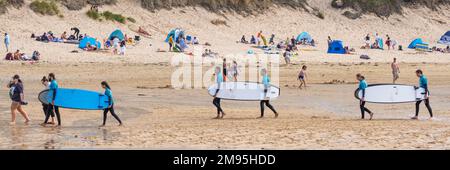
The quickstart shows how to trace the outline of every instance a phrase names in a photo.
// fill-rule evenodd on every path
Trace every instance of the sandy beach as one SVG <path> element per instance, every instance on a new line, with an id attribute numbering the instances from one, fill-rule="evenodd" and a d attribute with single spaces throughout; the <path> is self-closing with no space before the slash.
<path id="1" fill-rule="evenodd" d="M 308 1 L 310 5 L 326 11 L 324 20 L 302 11 L 278 7 L 257 15 L 245 17 L 231 12 L 224 16 L 199 8 L 178 8 L 171 10 L 163 10 L 153 13 L 137 7 L 137 0 L 110 6 L 103 6 L 100 10 L 116 11 L 137 19 L 136 25 L 141 25 L 153 35 L 151 39 L 144 38 L 138 45 L 129 47 L 125 56 L 113 55 L 109 52 L 85 52 L 72 44 L 39 42 L 29 38 L 32 33 L 40 34 L 50 30 L 58 35 L 76 25 L 83 32 L 103 40 L 118 27 L 130 35 L 136 35 L 124 24 L 106 21 L 100 22 L 92 20 L 84 14 L 88 8 L 78 11 L 70 11 L 61 6 L 64 17 L 38 15 L 27 8 L 9 10 L 7 14 L 1 15 L 0 33 L 8 32 L 11 37 L 11 50 L 19 49 L 29 55 L 36 49 L 42 54 L 42 60 L 38 62 L 0 60 L 0 149 L 450 149 L 450 76 L 450 53 L 432 52 L 428 53 L 407 49 L 403 51 L 391 50 L 364 50 L 358 48 L 364 44 L 363 38 L 367 33 L 384 35 L 388 34 L 405 47 L 415 38 L 422 38 L 432 46 L 446 47 L 436 43 L 442 34 L 450 29 L 449 23 L 440 23 L 435 20 L 450 22 L 450 14 L 423 8 L 415 9 L 405 9 L 405 14 L 382 19 L 372 14 L 367 14 L 356 20 L 350 20 L 341 15 L 342 11 L 330 9 L 329 1 Z M 235 43 L 244 34 L 248 37 L 262 30 L 266 34 L 275 34 L 278 42 L 307 30 L 317 42 L 317 47 L 300 46 L 299 56 L 292 58 L 292 65 L 286 66 L 280 58 L 279 74 L 280 98 L 271 102 L 281 115 L 276 120 L 268 110 L 264 119 L 256 119 L 259 115 L 259 102 L 221 101 L 227 116 L 223 119 L 215 121 L 216 111 L 206 89 L 174 89 L 171 85 L 171 74 L 178 68 L 171 66 L 171 60 L 175 53 L 167 52 L 156 52 L 157 49 L 169 49 L 164 40 L 169 30 L 181 26 L 188 34 L 199 37 L 201 43 L 208 42 L 213 46 L 203 46 L 219 53 L 221 57 L 229 55 L 240 56 L 252 48 L 257 53 L 264 53 L 248 45 Z M 103 92 L 99 83 L 105 79 L 109 82 L 114 92 L 116 110 L 124 122 L 124 126 L 119 127 L 110 115 L 106 127 L 98 127 L 102 120 L 102 111 L 89 111 L 62 109 L 62 127 L 40 127 L 44 117 L 42 106 L 37 97 L 44 88 L 40 83 L 41 77 L 51 72 L 57 75 L 60 87 L 86 89 Z M 423 69 L 429 81 L 431 95 L 430 99 L 435 118 L 429 121 L 425 105 L 421 106 L 420 120 L 410 120 L 415 108 L 414 103 L 390 105 L 380 104 L 366 104 L 375 113 L 374 120 L 360 120 L 359 102 L 353 95 L 357 86 L 356 73 L 363 73 L 369 84 L 392 82 L 390 63 L 395 56 L 398 60 L 401 70 L 399 84 L 418 85 L 415 69 Z M 25 97 L 29 104 L 23 108 L 30 114 L 32 122 L 27 126 L 19 115 L 16 126 L 10 126 L 10 101 L 6 85 L 14 74 L 19 74 L 24 82 Z M 354 55 L 327 55 L 327 36 L 343 40 L 345 45 L 357 49 Z M 308 89 L 299 90 L 296 77 L 303 64 L 308 66 Z M 213 25 L 210 21 L 216 19 L 226 20 L 227 25 Z M 363 60 L 358 57 L 363 54 L 369 55 L 371 60 Z M 5 54 L 3 43 L 0 49 L 2 58 Z M 71 53 L 75 49 L 79 53 Z"/>

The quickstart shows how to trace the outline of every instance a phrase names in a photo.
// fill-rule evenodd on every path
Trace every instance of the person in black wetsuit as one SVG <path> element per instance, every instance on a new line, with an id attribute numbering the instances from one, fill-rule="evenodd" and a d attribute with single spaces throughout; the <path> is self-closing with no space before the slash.
<path id="1" fill-rule="evenodd" d="M 44 115 L 46 118 L 48 113 L 49 115 L 50 113 L 51 118 L 51 122 L 47 124 L 55 124 L 55 120 L 54 119 L 55 115 L 52 107 L 50 107 L 50 104 L 46 104 L 42 103 Z M 49 89 L 50 83 L 46 76 L 44 76 L 41 80 L 42 85 L 46 88 L 44 89 L 47 90 Z"/>
<path id="2" fill-rule="evenodd" d="M 225 114 L 220 105 L 221 98 L 216 97 L 218 93 L 220 90 L 221 83 L 223 83 L 223 76 L 221 72 L 221 68 L 220 67 L 216 67 L 215 74 L 216 78 L 216 82 L 218 86 L 218 87 L 214 95 L 213 104 L 216 106 L 217 110 L 217 117 L 215 117 L 215 119 L 219 119 L 223 118 Z M 221 114 L 222 112 L 222 116 Z"/>
<path id="3" fill-rule="evenodd" d="M 356 77 L 359 82 L 359 88 L 362 92 L 362 99 L 361 97 L 360 101 L 361 119 L 364 119 L 365 115 L 365 112 L 368 112 L 370 116 L 369 120 L 372 120 L 373 116 L 373 112 L 370 111 L 370 110 L 365 107 L 365 90 L 368 86 L 366 80 L 365 82 L 365 77 L 358 73 L 356 76 Z"/>
<path id="4" fill-rule="evenodd" d="M 419 87 L 424 88 L 425 90 L 425 96 L 423 101 L 425 102 L 425 106 L 426 106 L 428 110 L 430 115 L 430 119 L 434 118 L 433 117 L 432 109 L 430 105 L 429 98 L 428 80 L 427 79 L 425 75 L 424 75 L 422 70 L 418 69 L 420 70 L 416 70 L 416 74 L 418 78 L 419 76 Z M 420 105 L 422 101 L 422 100 L 416 102 L 416 109 L 415 116 L 411 118 L 417 120 L 418 118 L 419 111 Z"/>
<path id="5" fill-rule="evenodd" d="M 72 30 L 70 31 L 74 31 L 73 35 L 77 38 L 79 37 L 80 30 L 76 27 L 74 27 L 70 29 Z"/>
<path id="6" fill-rule="evenodd" d="M 261 116 L 258 118 L 263 118 L 264 116 L 264 105 L 266 105 L 269 109 L 273 111 L 275 115 L 275 118 L 279 117 L 277 112 L 274 108 L 270 103 L 270 99 L 268 97 L 267 99 L 267 94 L 270 87 L 270 80 L 266 69 L 262 69 L 261 71 L 261 75 L 263 76 L 262 80 L 262 84 L 264 84 L 264 99 L 260 101 Z"/>
<path id="7" fill-rule="evenodd" d="M 104 109 L 103 116 L 103 124 L 100 126 L 105 126 L 108 112 L 110 112 L 113 117 L 119 122 L 119 126 L 123 125 L 121 120 L 115 112 L 114 109 L 114 101 L 111 89 L 109 85 L 106 81 L 102 81 L 104 82 L 101 82 L 101 87 L 105 89 L 104 95 L 108 97 L 109 104 L 108 108 Z"/>
<path id="8" fill-rule="evenodd" d="M 44 123 L 40 124 L 45 127 L 51 114 L 50 109 L 54 109 L 53 110 L 57 118 L 58 124 L 58 126 L 61 126 L 61 118 L 58 106 L 55 106 L 55 101 L 58 90 L 58 84 L 56 80 L 55 75 L 54 73 L 50 73 L 48 76 L 48 78 L 50 82 L 49 88 L 49 92 L 48 97 L 52 99 L 51 101 L 52 101 L 49 105 L 46 117 L 44 121 Z"/>

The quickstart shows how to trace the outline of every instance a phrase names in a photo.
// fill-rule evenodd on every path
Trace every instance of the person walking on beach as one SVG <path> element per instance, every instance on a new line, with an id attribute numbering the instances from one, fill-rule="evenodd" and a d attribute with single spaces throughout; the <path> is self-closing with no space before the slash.
<path id="1" fill-rule="evenodd" d="M 5 42 L 6 52 L 9 52 L 10 39 L 10 35 L 9 37 L 8 33 L 5 33 L 4 44 Z"/>
<path id="2" fill-rule="evenodd" d="M 27 124 L 31 121 L 27 113 L 23 110 L 22 105 L 26 105 L 27 104 L 24 100 L 23 82 L 22 82 L 19 75 L 14 75 L 7 87 L 10 88 L 10 97 L 12 101 L 11 106 L 11 114 L 12 118 L 10 124 L 11 125 L 15 125 L 16 119 L 16 111 L 18 111 L 25 119 L 25 123 Z"/>
<path id="3" fill-rule="evenodd" d="M 221 69 L 220 67 L 216 67 L 215 74 L 216 80 L 216 84 L 217 82 L 218 87 L 214 95 L 213 94 L 214 99 L 213 100 L 213 104 L 216 106 L 217 110 L 217 117 L 214 119 L 219 119 L 223 118 L 225 114 L 220 105 L 221 99 L 217 97 L 216 97 L 220 90 L 220 87 L 223 82 L 223 74 L 221 73 Z"/>
<path id="4" fill-rule="evenodd" d="M 108 102 L 108 108 L 104 109 L 103 116 L 103 125 L 102 123 L 101 127 L 106 125 L 106 121 L 108 112 L 110 112 L 113 117 L 119 122 L 119 126 L 123 125 L 121 120 L 115 112 L 114 109 L 114 101 L 111 89 L 109 85 L 106 81 L 102 81 L 101 84 L 102 88 L 105 89 L 104 95 L 108 97 L 109 104 Z"/>
<path id="5" fill-rule="evenodd" d="M 359 82 L 359 90 L 363 91 L 362 92 L 362 98 L 360 100 L 361 120 L 365 118 L 365 112 L 368 112 L 370 116 L 369 120 L 372 120 L 373 116 L 373 112 L 372 112 L 368 109 L 365 106 L 365 90 L 367 87 L 368 86 L 364 76 L 358 73 L 356 76 L 356 77 Z"/>
<path id="6" fill-rule="evenodd" d="M 237 62 L 234 60 L 232 64 L 231 69 L 232 76 L 235 82 L 237 82 L 238 78 L 237 78 L 239 74 L 239 70 Z"/>
<path id="7" fill-rule="evenodd" d="M 299 89 L 302 89 L 303 84 L 305 88 L 306 90 L 307 85 L 306 87 L 306 82 L 307 72 L 306 74 L 307 66 L 305 65 L 303 65 L 301 71 L 299 72 L 298 79 L 300 82 Z"/>
<path id="8" fill-rule="evenodd" d="M 270 87 L 270 80 L 266 69 L 262 69 L 261 72 L 262 77 L 263 75 L 262 82 L 263 86 L 264 84 L 264 99 L 260 101 L 261 116 L 258 118 L 263 118 L 264 116 L 264 105 L 266 105 L 269 109 L 273 111 L 275 115 L 275 118 L 279 117 L 277 112 L 274 108 L 270 103 L 270 101 L 268 97 L 267 96 L 268 91 Z"/>
<path id="9" fill-rule="evenodd" d="M 49 110 L 53 109 L 54 112 L 57 118 L 58 124 L 58 126 L 61 126 L 61 118 L 58 106 L 55 106 L 55 101 L 58 90 L 59 87 L 55 77 L 55 74 L 53 73 L 49 73 L 48 78 L 50 82 L 49 88 L 49 92 L 48 97 L 51 99 L 51 103 L 49 103 Z M 51 114 L 50 113 L 52 112 L 48 111 L 47 110 L 47 114 L 43 124 L 40 124 L 45 127 Z"/>
<path id="10" fill-rule="evenodd" d="M 429 98 L 429 96 L 428 81 L 426 77 L 423 73 L 423 71 L 419 69 L 420 70 L 416 70 L 416 75 L 419 79 L 419 87 L 424 88 L 425 90 L 425 95 L 424 99 L 425 105 L 426 106 L 428 110 L 430 115 L 430 119 L 434 118 L 433 117 L 432 109 L 430 105 Z M 418 118 L 419 111 L 420 107 L 420 105 L 422 101 L 417 101 L 416 104 L 416 109 L 415 116 L 410 119 L 412 119 L 417 120 Z"/>
<path id="11" fill-rule="evenodd" d="M 223 81 L 226 82 L 227 80 L 227 74 L 228 76 L 227 72 L 228 74 L 227 70 L 228 66 L 227 65 L 226 58 L 224 58 L 223 61 Z"/>
<path id="12" fill-rule="evenodd" d="M 49 106 L 51 105 L 47 103 L 47 104 L 42 103 L 44 115 L 45 117 L 46 118 L 48 114 L 51 116 L 51 122 L 47 124 L 55 124 L 55 118 L 54 120 L 55 114 L 52 107 Z M 42 85 L 46 88 L 43 90 L 48 90 L 50 86 L 50 82 L 47 78 L 45 75 L 41 80 Z"/>
<path id="13" fill-rule="evenodd" d="M 400 69 L 398 64 L 397 62 L 397 58 L 394 58 L 392 64 L 391 62 L 391 66 L 393 77 L 393 84 L 396 84 L 396 82 L 399 78 Z"/>

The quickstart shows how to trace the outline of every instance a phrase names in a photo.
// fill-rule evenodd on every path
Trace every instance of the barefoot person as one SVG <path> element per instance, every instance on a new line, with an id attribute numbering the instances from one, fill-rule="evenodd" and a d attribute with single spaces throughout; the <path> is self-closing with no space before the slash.
<path id="1" fill-rule="evenodd" d="M 6 52 L 9 52 L 10 39 L 10 35 L 9 37 L 8 33 L 5 33 L 4 43 L 5 43 Z"/>
<path id="2" fill-rule="evenodd" d="M 416 70 L 416 74 L 418 78 L 419 76 L 419 87 L 424 88 L 425 90 L 425 95 L 424 100 L 425 106 L 426 106 L 428 110 L 430 115 L 430 119 L 433 118 L 432 108 L 431 107 L 429 101 L 429 96 L 428 81 L 426 77 L 423 73 L 423 71 L 419 69 L 420 70 Z M 417 101 L 416 104 L 416 109 L 415 116 L 411 118 L 417 120 L 418 118 L 419 111 L 420 105 L 422 101 Z"/>
<path id="3" fill-rule="evenodd" d="M 55 115 L 53 110 L 54 109 L 50 107 L 50 104 L 46 104 L 42 103 L 44 115 L 46 118 L 48 113 L 51 117 L 51 122 L 47 124 L 55 124 L 55 118 L 54 120 Z M 41 80 L 42 85 L 45 87 L 44 90 L 48 90 L 50 85 L 50 83 L 46 76 L 44 76 Z"/>
<path id="4" fill-rule="evenodd" d="M 15 124 L 16 118 L 16 111 L 18 111 L 25 119 L 25 123 L 29 123 L 30 121 L 30 119 L 27 113 L 23 110 L 22 105 L 24 105 L 28 104 L 24 101 L 23 84 L 19 76 L 20 75 L 14 75 L 7 87 L 10 88 L 10 97 L 12 101 L 11 106 L 11 114 L 12 118 L 10 124 L 13 125 Z"/>
<path id="5" fill-rule="evenodd" d="M 299 88 L 302 89 L 303 84 L 306 90 L 306 82 L 307 72 L 306 74 L 307 66 L 305 65 L 303 65 L 301 71 L 299 72 L 298 79 L 300 81 L 300 85 Z"/>
<path id="6" fill-rule="evenodd" d="M 105 89 L 104 95 L 108 97 L 109 104 L 108 108 L 104 109 L 103 116 L 103 124 L 100 126 L 104 126 L 106 125 L 106 121 L 108 112 L 110 112 L 113 117 L 119 122 L 119 126 L 123 125 L 121 120 L 117 115 L 114 110 L 114 101 L 111 89 L 109 85 L 106 81 L 102 81 L 101 84 L 102 88 Z"/>
<path id="7" fill-rule="evenodd" d="M 366 80 L 365 82 L 365 77 L 358 73 L 356 76 L 356 77 L 359 82 L 359 88 L 362 92 L 362 99 L 361 97 L 360 101 L 361 117 L 362 115 L 361 119 L 364 119 L 365 115 L 365 112 L 368 112 L 370 116 L 369 120 L 372 120 L 373 114 L 370 110 L 365 107 L 365 90 L 367 87 L 368 86 Z"/>
<path id="8" fill-rule="evenodd" d="M 48 108 L 50 111 L 52 108 L 57 118 L 58 124 L 58 126 L 61 126 L 61 118 L 58 106 L 55 106 L 55 101 L 58 90 L 58 84 L 56 80 L 55 75 L 54 73 L 49 73 L 48 78 L 50 82 L 49 89 L 49 98 L 51 98 L 51 103 L 49 103 L 49 107 Z M 40 125 L 44 126 L 46 125 L 51 114 L 47 114 L 52 112 L 48 111 L 45 119 L 43 124 Z"/>
<path id="9" fill-rule="evenodd" d="M 262 69 L 261 71 L 261 75 L 263 76 L 262 80 L 262 84 L 264 84 L 264 99 L 260 101 L 261 115 L 259 118 L 263 118 L 264 116 L 264 105 L 266 105 L 269 109 L 273 111 L 275 115 L 275 118 L 279 117 L 277 112 L 274 108 L 270 103 L 269 98 L 267 96 L 268 91 L 270 87 L 270 80 L 266 69 Z"/>
<path id="10" fill-rule="evenodd" d="M 398 66 L 397 60 L 398 59 L 394 58 L 392 64 L 391 62 L 391 66 L 393 77 L 393 84 L 396 84 L 397 79 L 398 81 L 400 71 L 399 64 Z"/>
<path id="11" fill-rule="evenodd" d="M 223 118 L 225 114 L 220 105 L 220 103 L 221 99 L 217 97 L 216 96 L 220 90 L 220 86 L 223 81 L 223 74 L 221 73 L 221 69 L 220 67 L 216 67 L 215 74 L 216 78 L 216 82 L 218 86 L 218 87 L 214 95 L 213 104 L 216 106 L 217 110 L 217 115 L 216 119 Z M 222 114 L 222 115 L 220 114 L 221 112 Z"/>

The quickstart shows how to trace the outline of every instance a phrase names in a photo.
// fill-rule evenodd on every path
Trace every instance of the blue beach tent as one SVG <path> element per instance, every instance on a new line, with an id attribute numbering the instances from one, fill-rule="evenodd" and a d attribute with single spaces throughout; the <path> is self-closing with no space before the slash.
<path id="1" fill-rule="evenodd" d="M 122 31 L 118 29 L 117 29 L 111 33 L 108 39 L 111 40 L 112 40 L 117 37 L 120 41 L 124 40 L 124 35 Z"/>
<path id="2" fill-rule="evenodd" d="M 450 31 L 447 31 L 440 39 L 438 42 L 438 43 L 448 45 L 450 45 Z"/>
<path id="3" fill-rule="evenodd" d="M 98 40 L 97 42 L 96 39 L 91 37 L 86 37 L 84 38 L 80 41 L 79 48 L 83 49 L 86 48 L 88 43 L 92 45 L 94 45 L 99 49 L 101 48 L 101 44 Z"/>
<path id="4" fill-rule="evenodd" d="M 298 35 L 296 41 L 299 42 L 303 41 L 304 39 L 307 43 L 311 43 L 312 39 L 311 35 L 310 34 L 306 32 L 302 32 L 302 33 Z"/>
<path id="5" fill-rule="evenodd" d="M 415 49 L 417 44 L 426 44 L 428 43 L 424 43 L 421 38 L 418 38 L 414 40 L 409 44 L 408 48 L 413 49 Z"/>
<path id="6" fill-rule="evenodd" d="M 337 54 L 345 54 L 345 50 L 343 44 L 344 43 L 340 40 L 333 40 L 329 45 L 328 49 L 328 53 Z"/>

